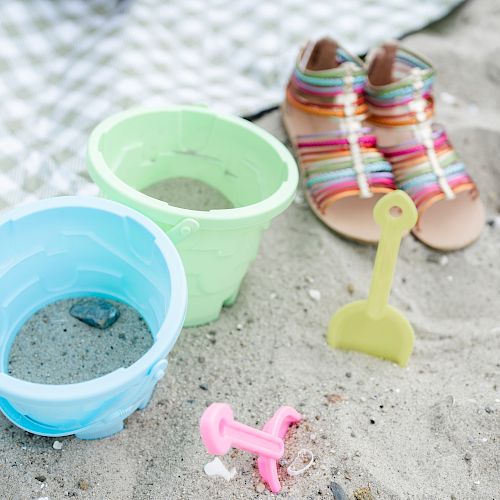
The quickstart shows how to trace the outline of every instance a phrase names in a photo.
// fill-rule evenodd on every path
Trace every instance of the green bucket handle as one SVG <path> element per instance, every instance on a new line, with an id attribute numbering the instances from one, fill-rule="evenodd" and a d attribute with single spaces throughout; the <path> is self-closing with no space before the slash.
<path id="1" fill-rule="evenodd" d="M 166 232 L 167 235 L 174 244 L 176 245 L 188 238 L 199 230 L 200 226 L 199 222 L 191 218 L 187 218 L 182 220 Z"/>

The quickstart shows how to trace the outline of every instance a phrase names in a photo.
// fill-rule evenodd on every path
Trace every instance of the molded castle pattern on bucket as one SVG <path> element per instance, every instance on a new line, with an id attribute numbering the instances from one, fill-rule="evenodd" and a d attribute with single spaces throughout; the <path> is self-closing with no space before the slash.
<path id="1" fill-rule="evenodd" d="M 242 281 L 250 264 L 257 255 L 262 233 L 270 224 L 271 220 L 291 203 L 298 183 L 298 173 L 294 159 L 283 145 L 268 133 L 242 119 L 215 114 L 203 108 L 191 107 L 167 107 L 158 109 L 137 109 L 116 115 L 102 122 L 93 132 L 89 140 L 88 157 L 89 172 L 100 188 L 102 196 L 131 206 L 149 217 L 163 229 L 176 245 L 183 261 L 187 276 L 189 295 L 186 326 L 198 325 L 217 319 L 223 305 L 230 305 L 235 301 Z M 175 207 L 139 192 L 157 182 L 178 177 L 192 178 L 205 183 L 221 192 L 236 207 L 231 209 L 196 211 Z"/>
<path id="2" fill-rule="evenodd" d="M 252 227 L 252 228 L 222 232 L 201 230 L 177 244 L 177 248 L 182 257 L 184 265 L 187 270 L 187 278 L 189 294 L 188 310 L 190 314 L 188 324 L 193 325 L 201 324 L 214 320 L 219 316 L 222 306 L 231 306 L 236 299 L 242 281 L 250 264 L 257 257 L 261 235 L 265 227 Z M 201 252 L 204 258 L 199 258 Z"/>
<path id="3" fill-rule="evenodd" d="M 49 436 L 74 434 L 85 439 L 104 437 L 123 429 L 123 420 L 136 410 L 147 405 L 156 384 L 164 375 L 167 364 L 165 357 L 173 346 L 181 330 L 186 308 L 187 289 L 181 261 L 173 245 L 159 228 L 140 214 L 122 205 L 96 198 L 61 197 L 21 207 L 5 214 L 0 220 L 0 299 L 0 410 L 17 426 L 34 433 Z M 145 319 L 154 338 L 154 344 L 141 358 L 127 368 L 121 368 L 102 377 L 81 383 L 56 385 L 37 384 L 17 379 L 8 375 L 8 359 L 11 346 L 22 325 L 39 309 L 57 300 L 87 295 L 96 295 L 120 300 L 135 308 Z"/>

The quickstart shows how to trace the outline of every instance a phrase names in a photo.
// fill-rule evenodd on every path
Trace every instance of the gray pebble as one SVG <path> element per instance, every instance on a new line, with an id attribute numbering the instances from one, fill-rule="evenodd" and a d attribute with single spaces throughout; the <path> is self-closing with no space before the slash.
<path id="1" fill-rule="evenodd" d="M 473 460 L 472 459 L 472 455 L 468 452 L 466 454 L 465 452 L 464 459 L 464 460 L 469 461 Z"/>
<path id="2" fill-rule="evenodd" d="M 486 408 L 485 406 L 485 412 L 489 414 L 495 413 L 494 412 L 493 408 L 487 406 Z"/>
<path id="3" fill-rule="evenodd" d="M 438 253 L 431 253 L 426 257 L 427 262 L 438 264 L 444 267 L 448 264 L 448 257 L 445 255 Z"/>
<path id="4" fill-rule="evenodd" d="M 335 500 L 348 500 L 348 498 L 344 490 L 337 482 L 333 481 L 329 484 L 329 489 L 330 489 Z"/>
<path id="5" fill-rule="evenodd" d="M 111 302 L 98 298 L 89 298 L 78 302 L 71 307 L 70 314 L 77 319 L 93 327 L 96 327 L 100 329 L 105 329 L 114 324 L 120 315 L 119 311 Z"/>
<path id="6" fill-rule="evenodd" d="M 203 383 L 199 385 L 199 388 L 205 391 L 209 390 L 208 389 L 208 385 L 204 383 Z"/>

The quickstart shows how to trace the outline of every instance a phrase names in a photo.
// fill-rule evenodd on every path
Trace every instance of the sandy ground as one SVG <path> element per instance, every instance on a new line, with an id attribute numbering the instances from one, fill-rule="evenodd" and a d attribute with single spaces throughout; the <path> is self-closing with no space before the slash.
<path id="1" fill-rule="evenodd" d="M 143 193 L 160 200 L 165 201 L 174 206 L 182 208 L 188 208 L 194 210 L 209 210 L 233 208 L 233 204 L 219 191 L 212 188 L 206 184 L 195 179 L 181 178 L 174 178 L 156 183 L 144 189 Z"/>
<path id="2" fill-rule="evenodd" d="M 288 434 L 285 459 L 290 460 L 301 447 L 313 451 L 316 464 L 303 476 L 284 477 L 281 497 L 297 499 L 333 498 L 329 485 L 336 481 L 352 500 L 359 489 L 369 487 L 374 499 L 499 499 L 499 436 L 500 268 L 497 261 L 500 244 L 500 177 L 497 172 L 500 153 L 500 40 L 498 34 L 500 7 L 495 0 L 474 0 L 444 22 L 407 38 L 407 45 L 433 58 L 440 78 L 436 90 L 438 113 L 478 182 L 490 221 L 476 245 L 449 255 L 445 266 L 436 261 L 440 257 L 409 236 L 403 243 L 391 302 L 405 312 L 416 329 L 416 348 L 407 369 L 360 354 L 332 350 L 326 345 L 325 332 L 330 315 L 343 303 L 366 296 L 375 249 L 339 239 L 323 226 L 300 200 L 274 222 L 262 241 L 261 251 L 244 282 L 236 306 L 224 311 L 218 323 L 184 331 L 171 355 L 168 376 L 162 380 L 149 407 L 129 417 L 125 431 L 109 439 L 87 443 L 73 438 L 62 439 L 62 450 L 52 449 L 53 440 L 27 434 L 0 417 L 0 498 L 19 499 L 76 497 L 102 499 L 191 499 L 270 498 L 268 491 L 261 492 L 253 456 L 235 451 L 222 460 L 239 471 L 231 482 L 205 476 L 203 466 L 209 460 L 198 435 L 198 420 L 205 407 L 214 400 L 232 403 L 237 420 L 260 427 L 281 404 L 293 405 L 304 415 L 304 422 Z M 284 140 L 277 112 L 258 122 Z M 309 298 L 311 288 L 322 293 L 319 302 Z"/>
<path id="3" fill-rule="evenodd" d="M 9 373 L 13 376 L 36 383 L 55 384 L 64 384 L 81 382 L 102 376 L 121 367 L 128 367 L 143 355 L 154 343 L 148 327 L 140 315 L 132 308 L 122 303 L 110 301 L 118 310 L 120 315 L 114 324 L 103 330 L 89 326 L 72 317 L 69 312 L 73 304 L 79 303 L 79 298 L 58 301 L 37 312 L 23 327 L 14 340 L 9 357 Z"/>

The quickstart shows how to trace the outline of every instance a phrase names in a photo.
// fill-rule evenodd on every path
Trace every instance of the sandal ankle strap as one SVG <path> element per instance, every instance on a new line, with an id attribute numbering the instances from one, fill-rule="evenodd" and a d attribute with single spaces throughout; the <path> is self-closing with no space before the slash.
<path id="1" fill-rule="evenodd" d="M 366 100 L 370 114 L 370 122 L 378 125 L 390 127 L 409 126 L 432 120 L 434 108 L 432 92 L 435 75 L 435 71 L 431 63 L 422 57 L 402 47 L 398 47 L 395 58 L 394 71 L 395 82 L 384 85 L 374 85 L 367 81 L 366 90 Z M 394 108 L 398 108 L 398 113 L 394 115 Z"/>
<path id="2" fill-rule="evenodd" d="M 309 42 L 299 53 L 287 90 L 287 101 L 293 106 L 312 114 L 342 118 L 356 116 L 361 120 L 366 117 L 367 107 L 364 97 L 364 92 L 366 81 L 366 73 L 362 61 L 339 46 L 336 54 L 338 66 L 324 70 L 311 70 L 306 67 L 314 44 Z"/>

